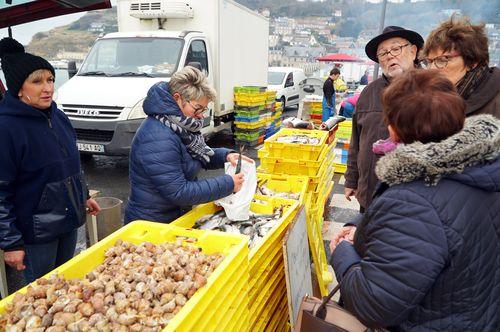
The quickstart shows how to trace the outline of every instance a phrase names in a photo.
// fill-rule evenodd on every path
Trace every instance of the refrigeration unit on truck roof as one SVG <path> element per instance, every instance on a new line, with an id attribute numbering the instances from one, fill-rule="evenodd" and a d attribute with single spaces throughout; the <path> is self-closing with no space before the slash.
<path id="1" fill-rule="evenodd" d="M 147 1 L 139 1 L 137 2 L 131 2 L 129 10 L 130 16 L 141 19 L 185 19 L 194 17 L 194 9 L 189 3 L 181 1 L 153 1 L 155 2 Z"/>

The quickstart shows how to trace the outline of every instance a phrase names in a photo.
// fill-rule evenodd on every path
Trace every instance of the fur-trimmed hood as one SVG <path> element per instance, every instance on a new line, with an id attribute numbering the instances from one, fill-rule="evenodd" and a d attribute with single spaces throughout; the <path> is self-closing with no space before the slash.
<path id="1" fill-rule="evenodd" d="M 478 115 L 466 119 L 463 130 L 458 133 L 440 142 L 424 144 L 417 142 L 399 147 L 379 160 L 376 167 L 376 173 L 379 179 L 391 186 L 397 184 L 406 183 L 421 179 L 428 185 L 436 185 L 442 177 L 448 177 L 477 186 L 485 186 L 485 190 L 500 191 L 500 185 L 500 124 L 500 120 L 490 115 Z"/>

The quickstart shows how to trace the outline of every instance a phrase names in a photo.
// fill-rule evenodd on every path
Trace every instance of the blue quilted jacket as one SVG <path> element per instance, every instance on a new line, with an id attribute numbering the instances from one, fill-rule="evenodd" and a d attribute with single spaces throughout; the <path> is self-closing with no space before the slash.
<path id="1" fill-rule="evenodd" d="M 197 176 L 202 167 L 201 162 L 191 156 L 179 136 L 169 128 L 153 117 L 157 114 L 181 114 L 179 107 L 168 91 L 168 84 L 164 81 L 151 86 L 143 105 L 144 111 L 148 116 L 137 132 L 132 143 L 129 168 L 131 188 L 131 192 L 125 213 L 125 223 L 139 219 L 161 222 L 171 222 L 183 214 L 189 206 L 209 202 L 229 195 L 233 192 L 234 184 L 231 176 L 224 175 L 198 181 Z M 232 150 L 220 148 L 215 150 L 215 154 L 206 168 L 223 168 L 228 153 Z"/>
<path id="2" fill-rule="evenodd" d="M 341 293 L 346 307 L 369 327 L 388 327 L 392 330 L 415 331 L 500 331 L 500 159 L 500 121 L 490 116 L 478 116 L 467 119 L 463 131 L 439 143 L 422 144 L 418 143 L 402 146 L 380 159 L 376 169 L 378 178 L 383 182 L 377 191 L 373 202 L 358 225 L 353 246 L 345 241 L 341 242 L 333 253 L 331 262 L 341 286 Z"/>

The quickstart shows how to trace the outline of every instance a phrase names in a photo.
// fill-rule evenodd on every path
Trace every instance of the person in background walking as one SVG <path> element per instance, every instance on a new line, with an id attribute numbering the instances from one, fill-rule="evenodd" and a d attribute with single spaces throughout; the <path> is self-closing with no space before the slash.
<path id="1" fill-rule="evenodd" d="M 198 181 L 197 176 L 202 168 L 209 169 L 223 168 L 226 161 L 236 165 L 239 154 L 224 148 L 213 149 L 206 145 L 201 131 L 205 111 L 209 102 L 215 100 L 216 92 L 208 83 L 206 76 L 199 70 L 190 65 L 172 75 L 170 82 L 158 82 L 150 88 L 144 102 L 144 111 L 148 116 L 141 125 L 132 142 L 130 158 L 130 174 L 131 192 L 125 212 L 125 223 L 140 219 L 168 223 L 179 217 L 188 210 L 190 206 L 209 202 L 222 198 L 240 190 L 243 184 L 243 174 L 224 175 Z M 243 156 L 246 161 L 253 162 L 250 158 Z"/>
<path id="2" fill-rule="evenodd" d="M 330 72 L 329 77 L 325 81 L 323 87 L 323 91 L 324 99 L 323 97 L 322 116 L 322 122 L 326 121 L 335 114 L 335 106 L 336 100 L 334 82 L 340 75 L 340 70 L 337 68 L 333 68 Z"/>
<path id="3" fill-rule="evenodd" d="M 467 116 L 479 114 L 491 114 L 500 119 L 500 69 L 496 67 L 488 67 L 489 62 L 488 41 L 485 31 L 484 24 L 474 25 L 465 17 L 458 15 L 453 15 L 450 19 L 444 22 L 430 33 L 422 50 L 421 61 L 424 67 L 439 70 L 456 85 L 459 94 L 463 97 L 467 104 Z"/>
<path id="4" fill-rule="evenodd" d="M 393 79 L 416 66 L 417 53 L 424 43 L 423 38 L 416 32 L 395 26 L 387 26 L 382 33 L 368 42 L 365 48 L 365 52 L 370 59 L 379 63 L 382 70 L 383 76 L 373 81 L 361 92 L 352 121 L 352 134 L 347 163 L 346 179 L 344 192 L 346 199 L 351 200 L 351 196 L 355 196 L 359 202 L 361 213 L 370 205 L 377 180 L 374 169 L 378 157 L 372 151 L 372 146 L 377 140 L 386 139 L 389 135 L 387 128 L 383 123 L 381 97 L 382 90 L 389 86 Z"/>
<path id="5" fill-rule="evenodd" d="M 67 116 L 59 110 L 53 100 L 55 73 L 54 68 L 45 59 L 25 52 L 23 46 L 12 38 L 5 38 L 0 41 L 0 56 L 5 79 L 8 89 L 0 106 L 0 248 L 5 251 L 4 258 L 8 265 L 18 270 L 23 270 L 26 282 L 31 282 L 49 272 L 73 257 L 77 240 L 77 229 L 85 223 L 86 207 L 95 216 L 100 210 L 99 205 L 88 196 L 88 191 L 84 181 L 76 141 L 76 135 Z"/>
<path id="6" fill-rule="evenodd" d="M 360 85 L 368 85 L 369 81 L 368 83 L 368 75 L 369 71 L 367 70 L 366 69 L 363 75 L 360 79 Z"/>
<path id="7" fill-rule="evenodd" d="M 377 163 L 376 172 L 381 184 L 376 191 L 373 202 L 361 218 L 351 244 L 349 238 L 333 240 L 331 262 L 339 282 L 344 306 L 369 328 L 383 327 L 395 331 L 499 331 L 500 321 L 500 120 L 491 115 L 479 115 L 465 118 L 466 105 L 451 82 L 437 71 L 418 70 L 402 74 L 392 82 L 383 94 L 382 101 L 384 118 L 394 144 Z"/>

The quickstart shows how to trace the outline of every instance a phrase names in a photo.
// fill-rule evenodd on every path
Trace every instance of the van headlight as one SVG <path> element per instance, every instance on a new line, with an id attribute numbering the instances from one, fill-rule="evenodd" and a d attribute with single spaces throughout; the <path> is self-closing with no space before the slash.
<path id="1" fill-rule="evenodd" d="M 137 119 L 141 119 L 146 118 L 146 115 L 143 110 L 143 103 L 144 99 L 142 99 L 132 108 L 129 114 L 128 119 L 129 120 Z"/>

